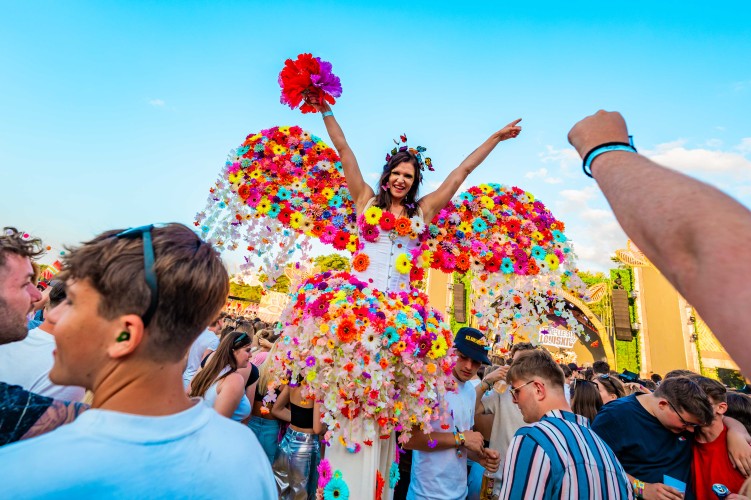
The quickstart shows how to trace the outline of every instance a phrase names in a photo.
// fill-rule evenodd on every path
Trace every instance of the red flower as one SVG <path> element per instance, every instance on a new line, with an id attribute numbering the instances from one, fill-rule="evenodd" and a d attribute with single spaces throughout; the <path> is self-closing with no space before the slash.
<path id="1" fill-rule="evenodd" d="M 244 200 L 246 200 L 250 195 L 250 188 L 249 186 L 244 184 L 244 185 L 240 186 L 238 190 L 238 195 Z"/>
<path id="2" fill-rule="evenodd" d="M 376 489 L 375 500 L 382 500 L 382 493 L 385 485 L 385 481 L 380 472 L 381 471 L 377 471 L 376 484 Z"/>
<path id="3" fill-rule="evenodd" d="M 277 216 L 277 219 L 284 224 L 289 224 L 291 215 L 291 211 L 285 208 L 286 209 L 281 210 Z"/>
<path id="4" fill-rule="evenodd" d="M 334 239 L 333 246 L 338 250 L 345 250 L 349 241 L 349 234 L 343 231 L 339 231 L 336 235 Z"/>
<path id="5" fill-rule="evenodd" d="M 464 253 L 460 253 L 455 260 L 455 265 L 457 270 L 461 272 L 465 272 L 469 269 L 470 265 L 470 260 L 468 255 Z"/>
<path id="6" fill-rule="evenodd" d="M 485 266 L 485 270 L 492 273 L 498 272 L 500 269 L 501 264 L 501 260 L 495 256 L 493 256 L 486 261 Z"/>
<path id="7" fill-rule="evenodd" d="M 424 278 L 424 269 L 416 266 L 412 266 L 410 270 L 410 280 L 411 282 L 420 281 Z"/>
<path id="8" fill-rule="evenodd" d="M 393 229 L 395 224 L 395 219 L 394 215 L 389 212 L 384 211 L 381 216 L 379 223 L 380 227 L 385 231 L 389 231 Z"/>

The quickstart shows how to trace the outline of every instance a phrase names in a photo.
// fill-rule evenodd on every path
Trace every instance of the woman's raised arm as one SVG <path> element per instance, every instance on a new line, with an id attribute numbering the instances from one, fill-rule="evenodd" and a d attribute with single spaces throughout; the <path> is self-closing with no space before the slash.
<path id="1" fill-rule="evenodd" d="M 358 215 L 367 203 L 374 195 L 373 189 L 365 182 L 354 154 L 347 142 L 343 132 L 333 114 L 327 114 L 323 119 L 329 136 L 340 157 L 347 185 L 353 200 L 357 208 Z M 331 109 L 327 102 L 318 102 L 314 96 L 311 96 L 308 102 L 323 114 L 326 113 L 331 113 Z"/>
<path id="2" fill-rule="evenodd" d="M 456 193 L 468 176 L 478 167 L 500 142 L 517 137 L 522 129 L 518 124 L 521 118 L 510 123 L 492 135 L 482 144 L 461 162 L 461 164 L 450 173 L 437 190 L 427 195 L 420 200 L 420 205 L 423 211 L 425 223 L 429 223 L 439 211 L 445 207 Z"/>

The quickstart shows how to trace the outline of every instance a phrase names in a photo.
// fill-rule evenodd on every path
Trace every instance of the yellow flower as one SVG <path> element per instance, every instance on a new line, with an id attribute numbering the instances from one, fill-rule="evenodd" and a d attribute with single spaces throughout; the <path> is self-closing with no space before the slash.
<path id="1" fill-rule="evenodd" d="M 284 147 L 280 145 L 274 145 L 272 149 L 274 154 L 277 155 L 281 155 L 285 153 L 286 153 L 287 149 Z"/>
<path id="2" fill-rule="evenodd" d="M 315 370 L 311 370 L 307 373 L 306 378 L 306 379 L 309 383 L 310 382 L 314 381 L 317 375 L 316 371 Z"/>
<path id="3" fill-rule="evenodd" d="M 538 231 L 534 231 L 531 235 L 533 239 L 534 239 L 539 242 L 540 240 L 541 242 L 544 238 L 544 235 L 540 232 Z"/>
<path id="4" fill-rule="evenodd" d="M 280 131 L 285 134 L 289 135 L 290 129 L 290 127 L 288 126 L 281 126 L 283 127 L 279 127 L 279 131 Z"/>
<path id="5" fill-rule="evenodd" d="M 480 184 L 482 185 L 478 186 L 481 191 L 486 195 L 488 195 L 492 193 L 493 192 L 493 188 L 486 184 Z"/>
<path id="6" fill-rule="evenodd" d="M 301 213 L 297 212 L 293 212 L 290 217 L 290 226 L 295 229 L 299 228 L 301 224 L 303 221 L 304 217 Z"/>
<path id="7" fill-rule="evenodd" d="M 471 227 L 466 221 L 462 221 L 457 228 L 457 230 L 463 232 L 465 235 L 471 232 Z"/>
<path id="8" fill-rule="evenodd" d="M 346 246 L 346 249 L 350 252 L 354 253 L 357 249 L 357 236 L 355 235 L 350 235 L 350 239 Z"/>
<path id="9" fill-rule="evenodd" d="M 250 178 L 253 179 L 257 180 L 261 178 L 262 176 L 262 172 L 259 170 L 252 170 L 250 174 Z"/>
<path id="10" fill-rule="evenodd" d="M 484 207 L 485 208 L 490 209 L 494 208 L 495 204 L 493 200 L 489 197 L 487 196 L 483 196 L 480 198 L 480 202 Z"/>
<path id="11" fill-rule="evenodd" d="M 556 254 L 552 253 L 546 255 L 545 260 L 545 261 L 548 265 L 551 271 L 555 271 L 558 267 L 560 262 Z"/>
<path id="12" fill-rule="evenodd" d="M 529 192 L 525 192 L 525 193 L 528 198 L 530 203 L 534 203 L 535 199 L 534 195 L 533 194 Z"/>
<path id="13" fill-rule="evenodd" d="M 239 173 L 236 172 L 236 173 L 229 174 L 228 179 L 229 182 L 233 184 L 237 184 L 239 180 Z"/>
<path id="14" fill-rule="evenodd" d="M 329 331 L 329 325 L 325 323 L 323 323 L 322 325 L 321 323 L 320 330 L 321 332 L 325 333 Z"/>
<path id="15" fill-rule="evenodd" d="M 335 346 L 334 340 L 333 339 L 329 339 L 327 343 L 327 347 L 330 349 L 333 349 Z"/>
<path id="16" fill-rule="evenodd" d="M 395 266 L 397 271 L 403 274 L 408 274 L 412 268 L 412 264 L 410 258 L 406 253 L 402 253 L 397 257 Z"/>
<path id="17" fill-rule="evenodd" d="M 259 133 L 249 138 L 248 141 L 253 142 L 257 141 L 258 140 L 262 137 L 262 134 Z"/>
<path id="18" fill-rule="evenodd" d="M 260 201 L 257 206 L 257 211 L 262 214 L 267 214 L 271 207 L 271 205 L 269 201 L 266 197 L 262 197 Z"/>
<path id="19" fill-rule="evenodd" d="M 376 206 L 372 206 L 366 210 L 364 215 L 367 223 L 373 225 L 375 225 L 379 223 L 382 213 L 382 209 Z"/>
<path id="20" fill-rule="evenodd" d="M 334 196 L 334 191 L 330 188 L 326 187 L 321 191 L 321 195 L 325 197 L 328 201 L 329 200 Z"/>
<path id="21" fill-rule="evenodd" d="M 446 355 L 448 347 L 447 343 L 445 339 L 442 335 L 438 335 L 435 341 L 434 340 L 428 353 L 428 355 L 431 359 L 435 359 Z"/>

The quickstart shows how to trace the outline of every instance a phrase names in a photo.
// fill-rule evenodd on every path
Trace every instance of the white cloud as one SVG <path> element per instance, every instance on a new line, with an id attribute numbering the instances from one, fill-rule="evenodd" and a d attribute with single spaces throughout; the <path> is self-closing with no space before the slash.
<path id="1" fill-rule="evenodd" d="M 558 165 L 561 172 L 568 177 L 578 175 L 578 170 L 581 164 L 581 158 L 574 148 L 557 149 L 550 145 L 546 145 L 544 152 L 537 154 L 542 163 L 553 163 Z"/>
<path id="2" fill-rule="evenodd" d="M 745 155 L 751 154 L 751 137 L 747 137 L 749 138 L 743 138 L 738 146 L 736 146 L 736 149 Z"/>
<path id="3" fill-rule="evenodd" d="M 380 176 L 380 174 L 376 172 L 366 172 L 366 177 L 372 180 L 376 180 L 375 181 L 379 180 Z"/>
<path id="4" fill-rule="evenodd" d="M 687 149 L 681 140 L 656 146 L 656 151 L 645 151 L 644 154 L 656 162 L 679 171 L 695 174 L 726 175 L 734 179 L 747 181 L 751 180 L 751 161 L 742 154 L 728 151 L 710 150 L 701 148 L 693 149 Z M 736 149 L 745 152 L 747 148 L 751 148 L 751 140 L 745 139 Z"/>
<path id="5" fill-rule="evenodd" d="M 160 99 L 151 99 L 150 101 L 149 99 L 149 104 L 154 107 L 164 107 L 166 104 L 164 100 Z"/>
<path id="6" fill-rule="evenodd" d="M 718 148 L 722 147 L 723 143 L 724 142 L 720 139 L 713 138 L 706 141 L 706 146 L 710 148 L 718 149 Z"/>

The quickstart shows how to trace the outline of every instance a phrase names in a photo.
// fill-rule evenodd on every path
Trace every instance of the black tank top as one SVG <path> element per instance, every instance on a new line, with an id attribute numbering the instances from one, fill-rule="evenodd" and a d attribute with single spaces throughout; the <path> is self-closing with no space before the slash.
<path id="1" fill-rule="evenodd" d="M 290 424 L 302 429 L 313 429 L 313 408 L 311 407 L 307 408 L 296 405 L 290 402 L 291 418 Z"/>

